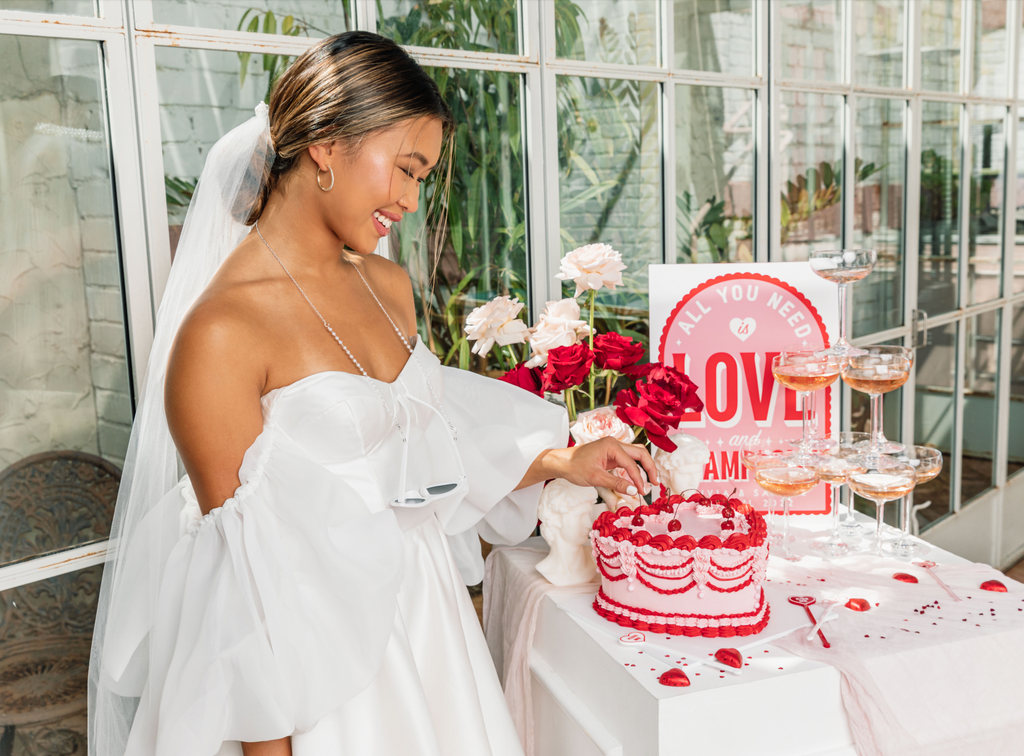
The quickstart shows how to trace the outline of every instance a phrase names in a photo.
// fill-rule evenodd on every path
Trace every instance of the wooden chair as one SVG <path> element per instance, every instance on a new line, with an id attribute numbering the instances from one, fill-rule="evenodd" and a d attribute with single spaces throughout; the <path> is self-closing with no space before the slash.
<path id="1" fill-rule="evenodd" d="M 99 565 L 56 577 L 37 581 L 0 592 L 0 756 L 11 756 L 17 727 L 20 749 L 29 754 L 61 754 L 84 753 L 87 681 L 92 629 L 103 567 Z M 120 469 L 99 457 L 82 452 L 60 451 L 29 456 L 0 472 L 0 566 L 108 538 L 120 479 Z"/>

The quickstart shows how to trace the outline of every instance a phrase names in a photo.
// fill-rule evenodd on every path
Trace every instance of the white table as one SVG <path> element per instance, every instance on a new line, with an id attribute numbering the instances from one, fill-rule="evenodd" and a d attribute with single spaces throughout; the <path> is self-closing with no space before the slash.
<path id="1" fill-rule="evenodd" d="M 707 666 L 688 672 L 693 683 L 688 689 L 660 686 L 654 673 L 639 676 L 624 666 L 636 658 L 636 651 L 621 645 L 607 635 L 578 622 L 558 606 L 570 598 L 549 595 L 542 598 L 534 643 L 530 653 L 536 756 L 660 756 L 752 754 L 759 756 L 857 756 L 840 693 L 840 673 L 831 666 L 799 658 L 767 643 L 742 653 L 753 658 L 740 676 L 721 674 Z M 490 559 L 506 560 L 505 568 L 527 571 L 544 555 L 496 548 Z M 803 516 L 797 519 L 800 527 L 824 530 L 831 524 L 830 516 Z M 963 562 L 959 557 L 934 548 L 926 557 L 938 562 Z M 540 538 L 524 544 L 534 548 L 546 548 Z"/>

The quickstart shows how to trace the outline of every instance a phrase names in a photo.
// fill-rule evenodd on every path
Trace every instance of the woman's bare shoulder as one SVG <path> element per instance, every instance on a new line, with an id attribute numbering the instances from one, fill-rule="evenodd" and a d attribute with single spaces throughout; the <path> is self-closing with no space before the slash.
<path id="1" fill-rule="evenodd" d="M 407 329 L 411 332 L 416 331 L 416 317 L 412 283 L 408 274 L 402 266 L 382 256 L 374 254 L 360 257 L 357 262 L 364 271 L 372 287 L 385 297 L 395 306 L 399 308 Z"/>

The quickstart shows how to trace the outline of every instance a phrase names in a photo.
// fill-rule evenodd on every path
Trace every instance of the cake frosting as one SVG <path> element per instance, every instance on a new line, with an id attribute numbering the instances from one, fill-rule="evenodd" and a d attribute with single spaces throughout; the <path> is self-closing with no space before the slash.
<path id="1" fill-rule="evenodd" d="M 649 505 L 604 512 L 595 520 L 590 536 L 594 559 L 601 577 L 601 586 L 593 604 L 598 614 L 625 627 L 673 635 L 716 637 L 748 636 L 758 633 L 767 625 L 770 610 L 762 588 L 767 569 L 769 546 L 765 521 L 749 504 L 717 494 L 709 498 L 697 493 L 686 499 L 676 495 L 668 496 L 664 495 Z"/>

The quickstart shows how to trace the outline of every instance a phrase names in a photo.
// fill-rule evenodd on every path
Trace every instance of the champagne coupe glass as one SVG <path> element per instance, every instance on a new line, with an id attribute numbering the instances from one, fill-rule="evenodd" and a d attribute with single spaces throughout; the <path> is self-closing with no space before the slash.
<path id="1" fill-rule="evenodd" d="M 783 454 L 769 454 L 755 462 L 755 481 L 767 492 L 782 497 L 783 511 L 782 547 L 779 556 L 790 561 L 797 561 L 801 558 L 792 552 L 789 545 L 789 519 L 792 497 L 802 495 L 813 489 L 820 480 L 818 473 L 814 468 L 801 464 L 799 455 Z"/>
<path id="2" fill-rule="evenodd" d="M 839 433 L 838 445 L 833 454 L 844 459 L 857 455 L 861 455 L 862 451 L 856 446 L 870 440 L 870 433 L 852 431 Z M 841 535 L 847 538 L 857 538 L 864 534 L 863 527 L 855 516 L 854 499 L 851 494 L 848 498 L 847 512 L 839 527 Z"/>
<path id="3" fill-rule="evenodd" d="M 849 283 L 863 279 L 872 272 L 877 260 L 877 255 L 874 250 L 854 249 L 815 250 L 809 254 L 809 263 L 813 271 L 820 277 L 828 281 L 838 284 L 839 302 L 840 338 L 828 351 L 837 357 L 846 357 L 861 352 L 858 348 L 852 346 L 847 340 L 846 321 L 846 288 Z"/>
<path id="4" fill-rule="evenodd" d="M 857 462 L 864 468 L 864 472 L 849 474 L 848 484 L 852 491 L 874 502 L 876 506 L 876 533 L 873 553 L 882 555 L 882 532 L 885 501 L 898 499 L 910 493 L 916 485 L 915 469 L 908 465 L 894 461 L 890 464 L 879 465 L 873 464 L 877 459 L 864 455 L 855 455 L 848 459 Z"/>
<path id="5" fill-rule="evenodd" d="M 816 457 L 813 465 L 822 481 L 831 485 L 833 521 L 831 536 L 823 541 L 819 540 L 812 543 L 812 548 L 825 555 L 834 557 L 846 555 L 854 550 L 842 540 L 840 533 L 839 502 L 839 494 L 841 486 L 846 483 L 850 474 L 866 472 L 866 468 L 852 454 L 843 454 L 841 446 L 831 455 Z"/>
<path id="6" fill-rule="evenodd" d="M 772 455 L 792 454 L 792 450 L 788 448 L 784 450 L 768 450 L 765 442 L 756 436 L 744 441 L 739 450 L 739 459 L 741 464 L 753 475 L 755 471 L 756 463 Z M 766 496 L 767 517 L 766 521 L 769 533 L 770 543 L 777 544 L 781 543 L 781 535 L 777 532 L 776 521 L 776 503 L 774 497 Z"/>
<path id="7" fill-rule="evenodd" d="M 868 394 L 871 398 L 871 438 L 859 447 L 870 457 L 877 461 L 883 454 L 895 454 L 903 451 L 905 445 L 887 440 L 882 431 L 882 395 L 898 388 L 907 382 L 913 361 L 913 351 L 906 346 L 867 346 L 862 354 L 849 356 L 842 366 L 842 378 L 851 388 Z"/>
<path id="8" fill-rule="evenodd" d="M 936 478 L 942 470 L 943 460 L 941 451 L 930 447 L 918 446 L 908 446 L 904 453 L 897 456 L 896 460 L 912 467 L 915 474 L 915 487 Z M 885 545 L 884 551 L 898 557 L 912 557 L 924 555 L 931 549 L 927 546 L 910 538 L 910 500 L 905 496 L 902 500 L 901 516 L 902 532 L 900 538 L 896 541 Z"/>
<path id="9" fill-rule="evenodd" d="M 834 355 L 800 345 L 788 346 L 773 359 L 772 366 L 773 375 L 778 383 L 799 393 L 802 407 L 802 435 L 797 447 L 801 456 L 808 457 L 818 451 L 827 451 L 833 446 L 832 442 L 827 439 L 812 439 L 809 427 L 809 399 L 813 393 L 834 383 L 840 374 L 840 362 Z"/>

